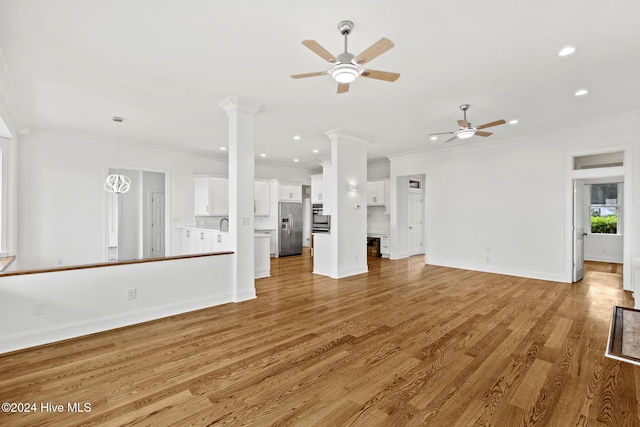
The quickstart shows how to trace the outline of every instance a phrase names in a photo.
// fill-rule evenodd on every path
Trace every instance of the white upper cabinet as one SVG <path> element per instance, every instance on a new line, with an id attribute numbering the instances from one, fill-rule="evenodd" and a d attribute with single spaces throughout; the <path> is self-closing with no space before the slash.
<path id="1" fill-rule="evenodd" d="M 211 178 L 210 182 L 211 216 L 229 216 L 229 188 L 228 179 Z"/>
<path id="2" fill-rule="evenodd" d="M 216 178 L 205 176 L 195 176 L 195 216 L 228 216 L 229 210 L 229 193 L 228 180 L 223 178 Z"/>
<path id="3" fill-rule="evenodd" d="M 323 174 L 319 174 L 310 176 L 311 180 L 311 204 L 324 204 L 324 179 Z"/>
<path id="4" fill-rule="evenodd" d="M 386 198 L 385 197 L 385 181 L 373 181 L 367 183 L 367 206 L 384 206 Z"/>
<path id="5" fill-rule="evenodd" d="M 278 182 L 278 201 L 285 202 L 302 202 L 302 186 L 299 184 L 292 184 L 282 183 Z"/>
<path id="6" fill-rule="evenodd" d="M 195 177 L 195 207 L 194 211 L 196 216 L 209 216 L 209 177 Z"/>
<path id="7" fill-rule="evenodd" d="M 256 181 L 254 189 L 254 212 L 255 216 L 269 216 L 270 214 L 271 197 L 270 188 L 271 186 L 269 182 L 260 181 Z"/>

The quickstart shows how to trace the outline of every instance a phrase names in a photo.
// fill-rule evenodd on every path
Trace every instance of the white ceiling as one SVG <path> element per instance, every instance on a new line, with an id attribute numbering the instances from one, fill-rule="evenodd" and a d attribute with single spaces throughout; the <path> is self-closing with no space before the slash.
<path id="1" fill-rule="evenodd" d="M 515 137 L 596 120 L 602 117 L 637 111 L 640 88 L 640 1 L 562 0 L 515 1 L 511 0 L 418 2 L 414 0 L 325 0 L 321 1 L 281 0 L 13 0 L 0 2 L 0 46 L 19 106 L 18 126 L 114 137 L 115 129 L 111 117 L 119 114 L 127 120 L 121 127 L 122 139 L 213 153 L 227 144 L 227 117 L 218 104 L 226 96 L 241 96 L 262 103 L 263 109 L 256 118 L 256 153 L 267 153 L 266 160 L 284 165 L 314 167 L 330 152 L 325 130 L 342 129 L 371 138 L 369 161 L 383 159 L 386 155 L 444 146 L 444 138 L 431 142 L 426 134 L 456 130 L 462 102 L 472 104 L 467 116 L 474 125 L 495 120 L 517 118 L 521 123 L 496 127 L 490 140 L 508 142 Z M 295 80 L 288 75 L 329 69 L 330 65 L 301 44 L 301 40 L 314 39 L 336 56 L 343 50 L 343 39 L 336 28 L 339 20 L 353 20 L 356 25 L 349 39 L 349 50 L 356 55 L 383 36 L 393 40 L 395 47 L 365 66 L 402 74 L 395 83 L 359 78 L 347 94 L 336 94 L 337 83 L 329 76 Z M 556 54 L 565 45 L 577 45 L 578 52 L 563 59 Z M 480 144 L 489 140 L 476 137 L 449 144 Z M 572 94 L 583 86 L 591 92 L 580 98 Z"/>

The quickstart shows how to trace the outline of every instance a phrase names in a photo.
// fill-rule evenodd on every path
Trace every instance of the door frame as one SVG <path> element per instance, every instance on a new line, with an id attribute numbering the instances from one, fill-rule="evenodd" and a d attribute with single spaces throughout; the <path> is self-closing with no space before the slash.
<path id="1" fill-rule="evenodd" d="M 418 181 L 421 187 L 417 190 L 407 187 L 407 223 L 409 227 L 407 231 L 407 251 L 409 256 L 420 255 L 426 254 L 424 242 L 425 242 L 425 206 L 424 181 L 424 177 L 409 176 L 409 181 Z M 410 194 L 419 194 L 421 201 L 420 217 L 421 221 L 420 242 L 420 247 L 417 253 L 412 250 L 410 243 L 411 241 L 409 228 L 410 228 L 410 223 L 409 218 L 411 209 L 410 208 Z"/>
<path id="2" fill-rule="evenodd" d="M 623 237 L 623 290 L 634 291 L 632 272 L 632 263 L 631 236 L 633 235 L 632 212 L 632 148 L 629 144 L 624 146 L 608 147 L 599 149 L 568 153 L 567 160 L 566 201 L 565 208 L 566 215 L 565 228 L 565 262 L 566 282 L 573 283 L 573 262 L 574 244 L 573 221 L 573 193 L 574 181 L 599 178 L 623 177 L 624 187 L 623 191 L 624 203 L 622 209 L 624 220 L 625 218 Z M 574 158 L 584 156 L 612 153 L 623 152 L 623 166 L 574 170 Z"/>

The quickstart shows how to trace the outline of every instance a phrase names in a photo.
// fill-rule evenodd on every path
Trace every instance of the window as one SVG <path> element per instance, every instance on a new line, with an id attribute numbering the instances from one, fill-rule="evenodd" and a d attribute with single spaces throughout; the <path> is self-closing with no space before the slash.
<path id="1" fill-rule="evenodd" d="M 621 234 L 620 210 L 619 195 L 619 187 L 622 184 L 614 183 L 608 183 L 604 184 L 590 184 L 590 229 L 592 234 Z"/>

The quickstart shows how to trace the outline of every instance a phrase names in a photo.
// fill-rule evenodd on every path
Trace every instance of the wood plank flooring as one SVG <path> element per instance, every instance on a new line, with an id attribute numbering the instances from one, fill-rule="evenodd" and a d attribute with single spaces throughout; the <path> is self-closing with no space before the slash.
<path id="1" fill-rule="evenodd" d="M 32 349 L 0 355 L 0 402 L 36 403 L 35 413 L 0 413 L 0 425 L 20 426 L 103 425 L 339 426 L 346 425 L 369 426 L 640 426 L 639 407 L 640 368 L 604 357 L 612 305 L 634 306 L 630 293 L 622 291 L 619 267 L 600 263 L 586 263 L 585 279 L 577 284 L 565 284 L 424 265 L 422 256 L 398 261 L 370 257 L 368 274 L 337 280 L 311 274 L 311 257 L 274 258 L 271 278 L 257 280 L 257 300 L 221 306 Z M 90 412 L 69 412 L 67 403 L 90 404 Z M 47 403 L 64 406 L 62 412 L 45 411 Z"/>

